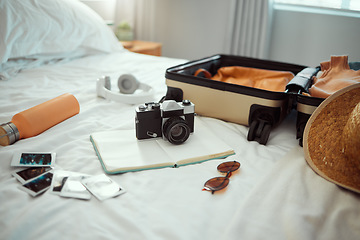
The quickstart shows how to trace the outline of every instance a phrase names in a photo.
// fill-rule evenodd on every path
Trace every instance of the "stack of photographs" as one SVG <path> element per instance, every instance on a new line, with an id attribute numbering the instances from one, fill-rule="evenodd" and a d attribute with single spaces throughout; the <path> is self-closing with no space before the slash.
<path id="1" fill-rule="evenodd" d="M 52 181 L 53 175 L 53 168 L 55 161 L 55 153 L 42 152 L 42 153 L 36 152 L 38 153 L 15 153 L 11 162 L 11 166 L 16 167 L 22 167 L 11 174 L 18 179 L 22 184 L 19 188 L 23 190 L 31 195 L 35 197 L 49 189 Z"/>
<path id="2" fill-rule="evenodd" d="M 54 167 L 56 153 L 41 153 L 38 152 L 34 153 L 15 153 L 10 166 L 17 167 L 22 167 L 11 174 L 22 184 L 19 188 L 34 197 L 39 195 L 49 189 L 50 189 L 51 193 L 68 198 L 74 198 L 86 200 L 90 199 L 92 195 L 101 201 L 118 196 L 126 192 L 120 185 L 104 174 L 93 176 L 81 173 L 54 169 Z"/>

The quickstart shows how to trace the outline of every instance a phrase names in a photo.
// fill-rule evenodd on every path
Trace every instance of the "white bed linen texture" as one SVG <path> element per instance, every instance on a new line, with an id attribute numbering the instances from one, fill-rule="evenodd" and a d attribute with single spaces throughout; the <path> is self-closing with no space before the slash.
<path id="1" fill-rule="evenodd" d="M 101 17 L 86 5 L 77 0 L 34 0 L 30 1 L 14 0 L 0 0 L 0 80 L 7 80 L 14 76 L 21 70 L 36 67 L 45 64 L 68 61 L 72 59 L 98 53 L 107 53 L 120 50 L 123 46 L 119 43 L 114 34 Z"/>
<path id="2" fill-rule="evenodd" d="M 93 197 L 89 200 L 63 198 L 48 191 L 37 197 L 33 197 L 17 188 L 21 184 L 10 174 L 14 169 L 10 164 L 14 151 L 51 151 L 57 154 L 55 168 L 95 175 L 104 173 L 89 138 L 92 132 L 125 129 L 134 129 L 135 106 L 107 100 L 96 96 L 96 78 L 108 74 L 112 79 L 112 85 L 116 86 L 117 77 L 125 73 L 131 73 L 140 81 L 151 85 L 156 91 L 156 101 L 166 93 L 165 76 L 166 68 L 186 62 L 182 60 L 136 54 L 123 50 L 117 52 L 86 57 L 66 62 L 24 70 L 8 81 L 0 81 L 0 123 L 8 122 L 14 114 L 67 92 L 73 94 L 80 102 L 80 113 L 34 137 L 21 140 L 12 145 L 0 148 L 0 239 L 187 239 L 360 239 L 360 197 L 325 180 L 312 171 L 304 159 L 302 149 L 295 138 L 295 125 L 296 117 L 294 112 L 272 131 L 267 146 L 246 140 L 248 127 L 211 118 L 201 117 L 209 128 L 220 138 L 235 150 L 236 154 L 225 160 L 238 160 L 241 164 L 240 170 L 232 175 L 227 188 L 214 194 L 202 190 L 205 181 L 220 174 L 215 167 L 225 159 L 214 160 L 177 168 L 169 168 L 132 172 L 108 176 L 128 190 L 125 194 L 101 202 Z"/>

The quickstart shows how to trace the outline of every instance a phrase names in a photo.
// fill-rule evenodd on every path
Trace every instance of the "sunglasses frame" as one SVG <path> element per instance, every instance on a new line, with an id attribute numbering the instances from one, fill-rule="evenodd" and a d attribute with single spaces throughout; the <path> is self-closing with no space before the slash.
<path id="1" fill-rule="evenodd" d="M 227 187 L 230 181 L 229 177 L 230 178 L 233 172 L 239 169 L 241 165 L 240 162 L 233 160 L 235 161 L 230 161 L 224 162 L 220 164 L 217 166 L 217 170 L 222 173 L 226 173 L 226 175 L 224 176 L 214 177 L 210 179 L 205 182 L 203 190 L 210 191 L 211 191 L 213 195 L 215 191 L 218 191 L 223 189 Z"/>

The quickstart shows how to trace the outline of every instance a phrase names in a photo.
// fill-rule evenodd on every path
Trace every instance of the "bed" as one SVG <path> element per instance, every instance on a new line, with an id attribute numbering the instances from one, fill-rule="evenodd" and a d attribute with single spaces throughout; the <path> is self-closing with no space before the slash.
<path id="1" fill-rule="evenodd" d="M 107 26 L 95 13 L 77 1 L 69 0 L 46 0 L 23 1 L 0 1 L 0 51 L 1 55 L 0 106 L 0 123 L 9 122 L 14 114 L 65 93 L 72 93 L 80 103 L 80 113 L 34 137 L 23 139 L 9 146 L 0 146 L 0 239 L 360 239 L 360 195 L 336 186 L 320 177 L 309 167 L 304 159 L 303 150 L 296 139 L 296 113 L 292 112 L 280 125 L 272 131 L 266 146 L 246 139 L 248 127 L 216 119 L 199 116 L 216 135 L 234 149 L 236 154 L 224 159 L 218 159 L 176 168 L 166 168 L 131 172 L 107 176 L 126 189 L 126 193 L 101 202 L 94 197 L 88 200 L 61 197 L 48 191 L 34 198 L 18 188 L 20 184 L 12 175 L 14 167 L 9 166 L 15 151 L 56 152 L 54 171 L 63 170 L 93 175 L 104 174 L 103 169 L 90 140 L 90 134 L 100 131 L 113 131 L 123 129 L 134 129 L 135 105 L 106 100 L 96 95 L 96 81 L 100 76 L 107 75 L 114 79 L 125 73 L 133 74 L 138 80 L 152 86 L 155 91 L 155 100 L 160 99 L 167 91 L 164 75 L 167 68 L 183 63 L 188 60 L 136 54 L 123 49 Z M 224 190 L 214 193 L 202 190 L 205 181 L 220 174 L 215 167 L 226 160 L 235 160 L 241 163 L 240 169 L 231 176 L 229 186 Z"/>

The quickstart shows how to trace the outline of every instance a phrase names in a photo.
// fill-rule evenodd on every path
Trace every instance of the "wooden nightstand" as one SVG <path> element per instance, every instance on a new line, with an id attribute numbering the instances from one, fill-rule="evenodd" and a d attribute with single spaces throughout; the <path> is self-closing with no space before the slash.
<path id="1" fill-rule="evenodd" d="M 158 56 L 161 56 L 162 45 L 161 43 L 144 41 L 136 40 L 132 41 L 121 41 L 124 47 L 130 51 L 143 54 Z"/>

